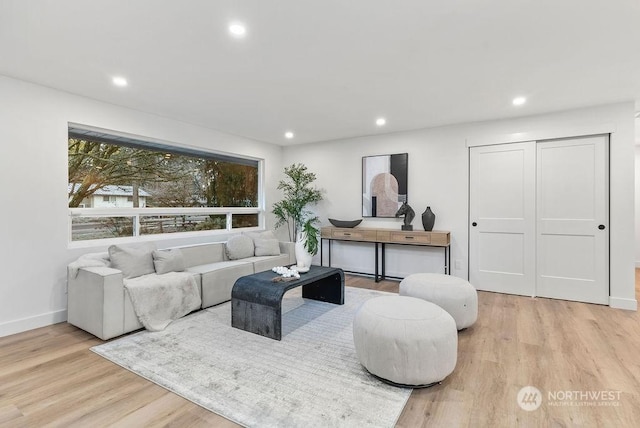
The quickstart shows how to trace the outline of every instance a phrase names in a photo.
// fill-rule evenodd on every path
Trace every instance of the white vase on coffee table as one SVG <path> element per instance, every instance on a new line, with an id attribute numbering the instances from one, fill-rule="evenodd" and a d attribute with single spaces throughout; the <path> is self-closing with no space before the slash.
<path id="1" fill-rule="evenodd" d="M 298 272 L 304 272 L 308 271 L 311 264 L 313 255 L 307 251 L 306 246 L 306 235 L 299 231 L 295 245 L 295 254 L 297 262 L 297 265 L 296 265 Z"/>

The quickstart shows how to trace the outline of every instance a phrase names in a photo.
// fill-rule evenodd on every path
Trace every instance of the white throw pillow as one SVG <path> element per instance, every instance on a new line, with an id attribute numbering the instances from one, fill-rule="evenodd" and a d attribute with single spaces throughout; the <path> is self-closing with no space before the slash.
<path id="1" fill-rule="evenodd" d="M 159 274 L 164 274 L 170 272 L 179 272 L 184 271 L 186 267 L 183 252 L 179 249 L 171 249 L 167 250 L 154 250 L 152 254 L 156 273 Z"/>
<path id="2" fill-rule="evenodd" d="M 254 244 L 253 240 L 249 237 L 245 235 L 237 235 L 230 238 L 227 242 L 225 246 L 227 255 L 230 260 L 236 260 L 251 257 L 254 255 Z"/>
<path id="3" fill-rule="evenodd" d="M 155 248 L 154 244 L 144 244 L 139 246 L 123 246 L 113 245 L 108 248 L 111 263 L 111 267 L 122 271 L 124 278 L 132 278 L 155 272 L 152 253 Z"/>
<path id="4" fill-rule="evenodd" d="M 254 240 L 255 246 L 255 256 L 273 256 L 280 255 L 279 243 L 277 239 L 264 239 L 258 238 Z"/>

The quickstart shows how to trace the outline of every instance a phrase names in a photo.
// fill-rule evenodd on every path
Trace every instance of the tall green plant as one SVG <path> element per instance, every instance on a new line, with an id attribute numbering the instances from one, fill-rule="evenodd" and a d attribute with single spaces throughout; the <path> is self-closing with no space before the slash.
<path id="1" fill-rule="evenodd" d="M 318 230 L 315 225 L 320 221 L 306 206 L 322 201 L 322 192 L 311 185 L 316 179 L 316 174 L 308 171 L 305 165 L 298 163 L 284 168 L 285 179 L 279 182 L 278 189 L 283 191 L 284 199 L 274 204 L 272 212 L 277 218 L 275 228 L 286 225 L 290 240 L 296 240 L 299 231 L 306 236 L 306 249 L 312 254 L 316 254 L 318 250 Z"/>

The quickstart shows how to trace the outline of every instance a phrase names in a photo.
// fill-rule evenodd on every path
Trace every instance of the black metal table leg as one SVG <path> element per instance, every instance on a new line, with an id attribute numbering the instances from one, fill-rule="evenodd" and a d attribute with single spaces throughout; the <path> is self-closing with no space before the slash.
<path id="1" fill-rule="evenodd" d="M 381 253 L 382 261 L 382 265 L 381 274 L 382 272 L 381 278 L 382 280 L 386 279 L 385 266 L 385 243 L 381 243 L 381 249 L 382 255 Z"/>
<path id="2" fill-rule="evenodd" d="M 444 262 L 445 264 L 444 268 L 444 273 L 448 275 L 451 275 L 451 270 L 452 272 L 451 265 L 451 253 L 450 246 L 444 246 L 444 258 L 445 258 Z"/>
<path id="3" fill-rule="evenodd" d="M 374 272 L 375 272 L 374 276 L 374 280 L 376 283 L 379 282 L 378 267 L 378 242 L 375 242 L 375 261 Z"/>

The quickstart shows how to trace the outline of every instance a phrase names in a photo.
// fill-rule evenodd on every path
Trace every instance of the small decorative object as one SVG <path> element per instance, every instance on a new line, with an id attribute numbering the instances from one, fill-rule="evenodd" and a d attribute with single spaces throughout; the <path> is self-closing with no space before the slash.
<path id="1" fill-rule="evenodd" d="M 276 273 L 281 276 L 281 277 L 286 279 L 287 278 L 299 279 L 300 278 L 300 274 L 299 273 L 295 267 L 289 268 L 282 266 L 277 266 L 273 268 L 272 267 L 272 271 Z"/>
<path id="2" fill-rule="evenodd" d="M 348 221 L 340 220 L 329 218 L 329 221 L 333 226 L 341 228 L 353 228 L 360 224 L 362 221 L 362 219 Z"/>
<path id="3" fill-rule="evenodd" d="M 428 205 L 426 209 L 422 215 L 422 223 L 425 231 L 432 231 L 434 226 L 435 218 L 435 214 L 434 214 L 429 206 Z"/>
<path id="4" fill-rule="evenodd" d="M 299 278 L 293 277 L 287 277 L 277 276 L 273 278 L 272 278 L 271 282 L 288 282 L 297 280 Z"/>
<path id="5" fill-rule="evenodd" d="M 298 232 L 298 236 L 294 246 L 294 250 L 297 262 L 296 269 L 301 270 L 306 268 L 308 269 L 311 265 L 313 254 L 308 251 L 307 246 L 307 242 L 308 236 L 303 232 Z"/>
<path id="6" fill-rule="evenodd" d="M 405 201 L 395 214 L 396 218 L 404 215 L 404 223 L 402 226 L 402 231 L 412 231 L 413 227 L 411 224 L 415 216 L 415 212 Z"/>

